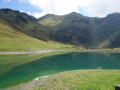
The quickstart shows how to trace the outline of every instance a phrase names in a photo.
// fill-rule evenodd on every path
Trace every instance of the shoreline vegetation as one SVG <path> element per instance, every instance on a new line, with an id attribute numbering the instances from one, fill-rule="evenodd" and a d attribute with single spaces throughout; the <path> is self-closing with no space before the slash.
<path id="1" fill-rule="evenodd" d="M 16 52 L 18 51 L 14 52 L 0 52 L 0 55 L 11 54 L 39 54 L 43 53 L 56 52 L 105 52 L 110 53 L 108 52 L 113 53 L 119 53 L 120 51 L 119 49 L 82 49 L 78 50 L 42 50 L 36 51 L 38 50 L 34 51 L 20 51 Z"/>
<path id="2" fill-rule="evenodd" d="M 87 70 L 77 70 L 61 72 L 57 74 L 51 75 L 47 77 L 40 78 L 36 80 L 31 81 L 27 83 L 24 83 L 14 87 L 8 88 L 8 90 L 24 90 L 22 89 L 29 90 L 56 90 L 58 89 L 67 90 L 65 89 L 70 90 L 89 90 L 87 89 L 94 90 L 114 90 L 115 86 L 116 85 L 120 84 L 118 77 L 119 79 L 120 77 L 120 70 L 111 70 L 95 69 L 89 69 Z"/>

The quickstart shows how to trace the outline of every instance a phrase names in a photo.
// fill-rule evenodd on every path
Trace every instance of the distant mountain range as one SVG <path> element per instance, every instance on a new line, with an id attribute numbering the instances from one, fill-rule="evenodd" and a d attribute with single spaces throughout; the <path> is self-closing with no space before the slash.
<path id="1" fill-rule="evenodd" d="M 44 16 L 37 19 L 25 13 L 21 13 L 21 12 L 9 9 L 0 9 L 0 23 L 2 23 L 9 26 L 15 30 L 16 32 L 20 32 L 29 36 L 39 39 L 43 41 L 47 41 L 51 40 L 57 42 L 70 44 L 80 46 L 82 46 L 86 48 L 116 48 L 120 47 L 120 13 L 116 13 L 110 14 L 103 18 L 89 17 L 87 17 L 75 12 L 72 12 L 72 13 L 60 16 L 52 14 L 48 14 Z"/>

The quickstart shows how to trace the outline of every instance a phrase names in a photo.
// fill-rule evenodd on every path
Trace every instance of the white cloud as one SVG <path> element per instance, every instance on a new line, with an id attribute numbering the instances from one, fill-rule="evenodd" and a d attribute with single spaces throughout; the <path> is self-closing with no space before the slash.
<path id="1" fill-rule="evenodd" d="M 38 18 L 45 15 L 46 14 L 48 13 L 41 13 L 37 12 L 33 13 L 31 12 L 27 12 L 20 10 L 20 12 L 27 13 L 29 15 L 31 15 L 37 18 Z"/>
<path id="2" fill-rule="evenodd" d="M 24 3 L 28 3 L 33 6 L 43 11 L 41 13 L 37 12 L 33 14 L 34 16 L 38 18 L 39 17 L 48 13 L 60 15 L 67 14 L 73 11 L 78 12 L 80 12 L 79 9 L 80 8 L 87 14 L 91 16 L 103 17 L 110 13 L 119 12 L 120 12 L 120 4 L 119 6 L 120 0 L 19 0 Z"/>
<path id="3" fill-rule="evenodd" d="M 36 12 L 32 14 L 34 17 L 38 18 L 44 15 L 45 15 L 45 14 L 37 12 Z"/>
<path id="4" fill-rule="evenodd" d="M 106 15 L 111 13 L 120 12 L 120 4 L 119 6 L 120 0 L 94 0 L 94 2 L 89 5 L 85 7 L 84 6 L 84 10 L 90 15 L 93 16 L 102 17 L 106 16 Z"/>

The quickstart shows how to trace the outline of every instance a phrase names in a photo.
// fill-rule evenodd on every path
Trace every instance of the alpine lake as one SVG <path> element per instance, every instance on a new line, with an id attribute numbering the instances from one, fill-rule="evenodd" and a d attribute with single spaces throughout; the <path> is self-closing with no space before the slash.
<path id="1" fill-rule="evenodd" d="M 107 53 L 89 52 L 72 52 L 68 53 L 64 52 L 55 52 L 51 53 L 37 54 L 32 54 L 14 55 L 0 55 L 0 89 L 3 89 L 18 85 L 22 83 L 24 83 L 40 78 L 51 75 L 56 74 L 60 72 L 75 70 L 79 70 L 84 69 L 84 70 L 91 69 L 111 69 L 113 70 L 120 69 L 120 53 Z"/>

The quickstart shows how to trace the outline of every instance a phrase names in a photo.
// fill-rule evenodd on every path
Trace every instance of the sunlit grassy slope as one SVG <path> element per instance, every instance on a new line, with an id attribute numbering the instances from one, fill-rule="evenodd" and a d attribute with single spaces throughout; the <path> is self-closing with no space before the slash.
<path id="1" fill-rule="evenodd" d="M 40 24 L 44 25 L 47 26 L 45 25 L 49 26 L 53 26 L 57 25 L 61 23 L 64 17 L 63 15 L 63 17 L 57 16 L 53 14 L 48 14 L 44 16 L 43 17 L 38 19 Z"/>
<path id="2" fill-rule="evenodd" d="M 16 51 L 21 50 L 28 50 L 30 48 L 34 49 L 32 50 L 39 49 L 66 49 L 70 48 L 68 49 L 72 49 L 75 48 L 71 45 L 67 45 L 58 43 L 51 41 L 43 41 L 29 36 L 19 32 L 20 31 L 16 31 L 7 25 L 6 25 L 2 23 L 0 23 L 0 51 L 7 51 L 9 50 L 13 51 L 18 50 Z"/>
<path id="3" fill-rule="evenodd" d="M 118 70 L 77 70 L 75 71 L 69 71 L 61 73 L 58 74 L 51 77 L 42 84 L 34 88 L 33 90 L 41 90 L 39 89 L 46 90 L 113 90 L 115 89 L 115 85 L 120 85 L 120 71 Z"/>

